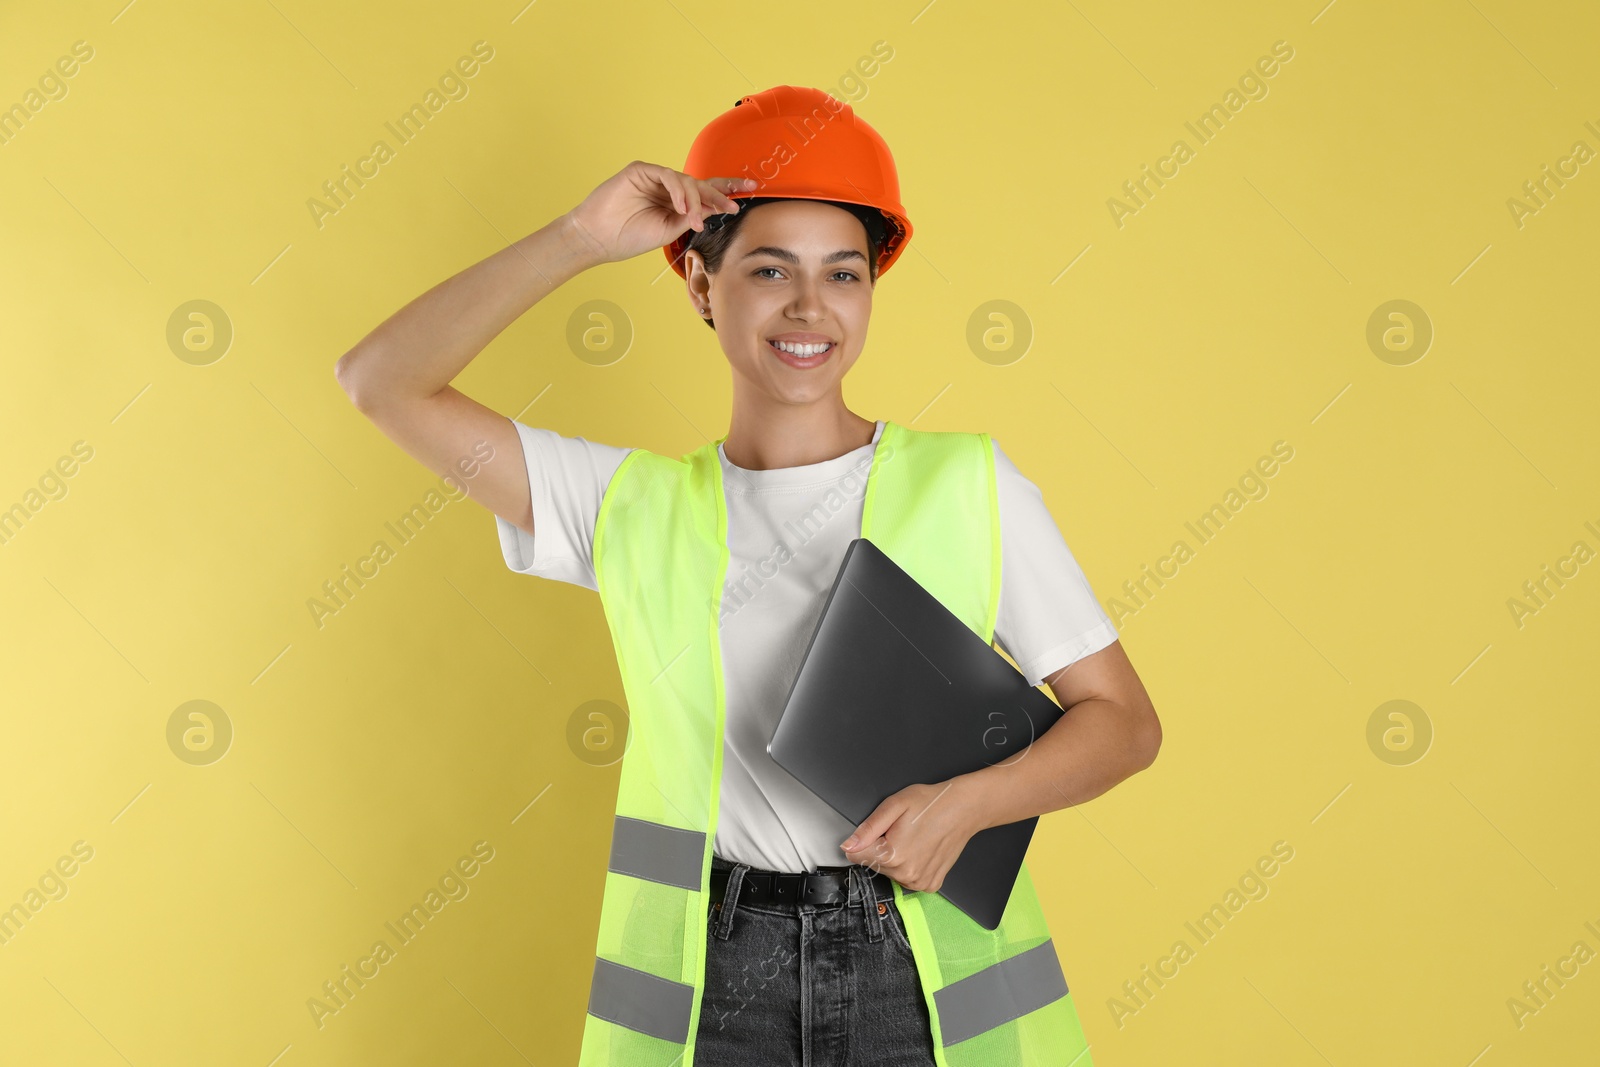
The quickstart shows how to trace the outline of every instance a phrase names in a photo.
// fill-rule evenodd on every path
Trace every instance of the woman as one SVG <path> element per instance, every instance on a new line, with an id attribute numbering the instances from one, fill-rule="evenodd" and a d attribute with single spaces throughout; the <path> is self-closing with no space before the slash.
<path id="1" fill-rule="evenodd" d="M 683 1065 L 823 1062 L 924 1065 L 960 1066 L 1047 1061 L 1090 1067 L 1084 1039 L 1025 865 L 999 930 L 982 930 L 935 893 L 973 833 L 1091 799 L 1152 762 L 1161 729 L 1144 689 L 1035 488 L 987 435 L 928 434 L 850 411 L 841 381 L 864 351 L 876 281 L 911 236 L 887 146 L 846 106 L 820 91 L 783 86 L 744 98 L 702 131 L 683 171 L 635 160 L 550 224 L 416 298 L 338 361 L 337 377 L 362 413 L 430 470 L 459 476 L 487 441 L 494 458 L 471 469 L 470 494 L 495 514 L 504 558 L 512 569 L 598 589 L 616 646 L 631 716 L 580 1063 Z M 772 762 L 765 749 L 846 546 L 866 531 L 868 513 L 899 551 L 945 554 L 943 579 L 991 606 L 963 618 L 1001 643 L 1033 684 L 1048 683 L 1068 713 L 1018 758 L 943 782 L 914 785 L 886 799 L 864 824 L 853 827 Z M 696 313 L 713 328 L 733 376 L 728 434 L 680 460 L 529 428 L 475 402 L 448 385 L 499 332 L 555 288 L 590 266 L 664 248 Z M 928 473 L 935 453 L 951 457 L 925 501 L 896 496 L 900 533 L 865 509 L 868 499 L 914 483 L 896 467 Z M 775 137 L 806 131 L 780 160 L 767 155 Z M 959 478 L 976 489 L 977 510 L 955 507 Z"/>

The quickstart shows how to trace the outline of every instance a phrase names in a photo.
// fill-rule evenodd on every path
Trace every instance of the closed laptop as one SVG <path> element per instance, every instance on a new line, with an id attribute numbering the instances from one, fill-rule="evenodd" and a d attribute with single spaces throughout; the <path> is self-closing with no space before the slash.
<path id="1" fill-rule="evenodd" d="M 767 751 L 773 760 L 851 823 L 860 825 L 887 797 L 914 783 L 936 784 L 989 765 L 1025 757 L 1024 750 L 1062 716 L 1062 709 L 871 541 L 857 537 L 848 548 Z M 998 927 L 1037 822 L 1034 817 L 974 834 L 937 893 L 988 930 Z"/>

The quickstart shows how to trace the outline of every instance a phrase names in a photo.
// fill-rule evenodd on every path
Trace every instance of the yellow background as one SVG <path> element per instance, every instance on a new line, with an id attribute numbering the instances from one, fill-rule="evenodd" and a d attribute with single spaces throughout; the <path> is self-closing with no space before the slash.
<path id="1" fill-rule="evenodd" d="M 78 440 L 94 453 L 0 550 L 4 680 L 0 907 L 20 901 L 80 839 L 94 854 L 0 951 L 0 1060 L 33 1064 L 572 1063 L 581 1033 L 617 775 L 569 748 L 568 721 L 587 701 L 623 699 L 599 600 L 590 590 L 508 572 L 488 512 L 456 500 L 319 629 L 305 603 L 439 482 L 355 411 L 331 373 L 337 357 L 422 290 L 545 224 L 635 157 L 679 167 L 696 131 L 741 95 L 786 82 L 838 90 L 892 145 L 916 234 L 878 290 L 872 334 L 846 389 L 854 410 L 927 428 L 991 431 L 1038 486 L 1103 602 L 1156 561 L 1280 439 L 1294 459 L 1119 630 L 1161 713 L 1166 742 L 1155 765 L 1090 804 L 1043 818 L 1029 858 L 1097 1064 L 1551 1065 L 1597 1061 L 1600 962 L 1591 961 L 1519 1027 L 1506 1003 L 1582 940 L 1599 953 L 1600 873 L 1594 854 L 1598 562 L 1589 562 L 1519 628 L 1506 603 L 1581 540 L 1600 551 L 1594 327 L 1600 164 L 1592 161 L 1519 227 L 1506 203 L 1580 142 L 1600 150 L 1596 9 L 1580 3 L 1126 5 L 563 3 L 333 7 L 290 0 L 224 5 L 111 2 L 10 8 L 0 21 L 0 106 L 17 102 L 81 39 L 95 53 L 0 151 L 4 208 L 0 508 L 19 502 Z M 726 362 L 658 253 L 582 274 L 512 325 L 454 384 L 495 409 L 560 433 L 680 455 L 727 430 Z M 319 1030 L 306 1005 L 479 840 L 495 851 L 454 901 Z M 495 54 L 426 128 L 320 229 L 306 205 L 480 39 Z M 189 700 L 214 701 L 235 731 L 224 759 L 195 767 L 168 747 L 168 719 Z M 625 357 L 598 367 L 568 347 L 568 319 L 589 299 L 621 307 L 634 335 Z M 1394 366 L 1367 345 L 1367 320 L 1389 300 L 1413 301 L 1435 330 L 1422 358 Z M 173 310 L 200 298 L 222 307 L 235 336 L 208 366 L 179 360 L 166 338 Z M 1387 700 L 1413 701 L 1434 733 L 1422 759 L 1395 766 L 1368 745 L 1368 720 Z M 967 346 L 969 318 L 992 299 L 1020 307 L 1034 335 L 1027 353 L 988 363 Z M 1280 40 L 1294 53 L 1208 145 L 1185 130 Z M 1294 855 L 1207 945 L 1185 931 L 1280 840 Z M 1107 203 L 1182 137 L 1196 156 L 1119 228 Z M 1183 938 L 1196 955 L 1120 1026 L 1109 1002 Z M 894 53 L 867 77 L 847 78 L 879 40 Z"/>

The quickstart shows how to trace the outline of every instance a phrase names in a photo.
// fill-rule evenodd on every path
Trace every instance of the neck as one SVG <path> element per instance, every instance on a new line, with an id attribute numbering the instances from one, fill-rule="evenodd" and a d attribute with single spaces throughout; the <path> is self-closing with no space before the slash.
<path id="1" fill-rule="evenodd" d="M 871 442 L 876 424 L 845 408 L 841 398 L 835 404 L 735 406 L 722 449 L 731 463 L 749 470 L 764 470 L 807 465 L 836 458 Z"/>

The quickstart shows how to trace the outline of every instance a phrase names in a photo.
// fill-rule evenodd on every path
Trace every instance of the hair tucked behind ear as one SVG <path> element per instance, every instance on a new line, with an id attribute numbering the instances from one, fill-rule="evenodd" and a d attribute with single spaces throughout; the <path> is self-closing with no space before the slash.
<path id="1" fill-rule="evenodd" d="M 795 199 L 778 197 L 741 198 L 739 212 L 711 215 L 706 219 L 704 229 L 696 233 L 685 248 L 685 255 L 690 248 L 701 253 L 708 273 L 716 274 L 721 267 L 723 258 L 744 220 L 752 209 L 763 204 Z M 860 220 L 866 232 L 870 283 L 876 284 L 880 252 L 888 235 L 888 227 L 883 215 L 875 209 L 860 205 L 828 200 L 810 202 L 828 203 L 848 211 Z M 714 320 L 707 316 L 703 321 L 715 330 Z"/>

